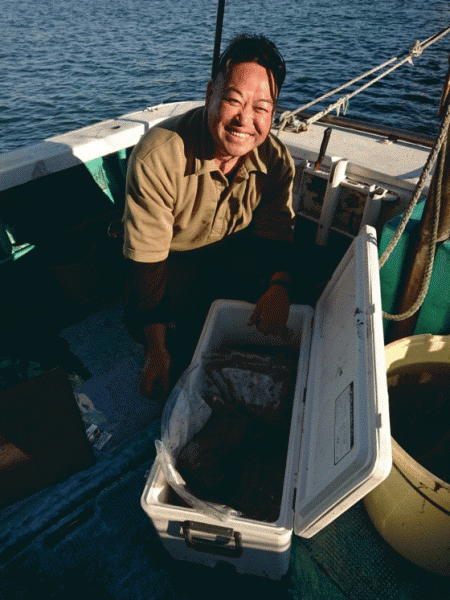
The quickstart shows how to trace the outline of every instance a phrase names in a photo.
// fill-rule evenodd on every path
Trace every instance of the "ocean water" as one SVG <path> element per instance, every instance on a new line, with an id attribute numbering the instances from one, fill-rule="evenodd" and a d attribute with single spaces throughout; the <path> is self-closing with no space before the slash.
<path id="1" fill-rule="evenodd" d="M 37 142 L 47 137 L 159 103 L 203 98 L 210 73 L 214 43 L 217 0 L 1 0 L 0 37 L 0 153 Z M 280 97 L 280 105 L 292 109 L 315 98 L 388 59 L 403 53 L 418 39 L 423 40 L 450 25 L 450 5 L 446 0 L 256 0 L 226 0 L 222 47 L 235 35 L 243 31 L 265 34 L 277 44 L 287 63 L 288 75 Z M 414 60 L 414 66 L 406 65 L 351 100 L 347 116 L 430 134 L 436 134 L 439 123 L 436 113 L 447 68 L 450 43 L 450 34 Z M 327 106 L 330 99 L 316 109 Z"/>

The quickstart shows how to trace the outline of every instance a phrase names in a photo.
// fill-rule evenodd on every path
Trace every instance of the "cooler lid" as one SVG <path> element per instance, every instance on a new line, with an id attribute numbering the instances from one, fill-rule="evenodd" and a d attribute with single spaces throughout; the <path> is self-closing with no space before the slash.
<path id="1" fill-rule="evenodd" d="M 366 225 L 354 240 L 319 300 L 315 310 L 308 377 L 305 398 L 295 505 L 294 532 L 303 537 L 311 537 L 360 499 L 388 476 L 392 465 L 387 384 L 385 361 L 377 244 L 375 229 Z"/>

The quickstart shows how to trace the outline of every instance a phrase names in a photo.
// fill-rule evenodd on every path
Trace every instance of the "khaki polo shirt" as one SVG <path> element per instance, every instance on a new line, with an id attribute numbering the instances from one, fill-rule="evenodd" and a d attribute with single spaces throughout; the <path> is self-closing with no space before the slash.
<path id="1" fill-rule="evenodd" d="M 271 133 L 264 143 L 247 155 L 230 184 L 212 159 L 213 143 L 207 126 L 205 109 L 201 107 L 162 122 L 148 131 L 133 150 L 128 166 L 124 220 L 125 230 L 124 255 L 138 262 L 158 262 L 166 259 L 170 251 L 190 250 L 213 243 L 252 224 L 255 234 L 266 238 L 292 241 L 293 233 L 292 185 L 294 173 L 294 164 L 285 146 Z"/>

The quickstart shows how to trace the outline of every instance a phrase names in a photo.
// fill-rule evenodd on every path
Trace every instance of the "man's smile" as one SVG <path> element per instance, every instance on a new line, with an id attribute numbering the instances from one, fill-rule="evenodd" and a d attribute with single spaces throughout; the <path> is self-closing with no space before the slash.
<path id="1" fill-rule="evenodd" d="M 240 132 L 227 128 L 226 127 L 226 131 L 230 134 L 239 138 L 244 139 L 250 137 L 250 134 L 248 133 L 244 133 Z"/>

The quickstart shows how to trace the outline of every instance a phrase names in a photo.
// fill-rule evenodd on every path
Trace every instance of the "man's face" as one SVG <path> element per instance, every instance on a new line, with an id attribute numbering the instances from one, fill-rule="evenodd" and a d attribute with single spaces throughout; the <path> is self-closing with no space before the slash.
<path id="1" fill-rule="evenodd" d="M 210 82 L 207 92 L 206 101 L 206 106 L 208 113 L 208 126 L 215 145 L 214 159 L 227 160 L 244 156 L 264 141 L 268 135 L 271 127 L 273 113 L 275 106 L 275 86 L 272 74 L 259 64 L 252 62 L 235 64 L 226 76 L 220 72 L 214 83 Z"/>

